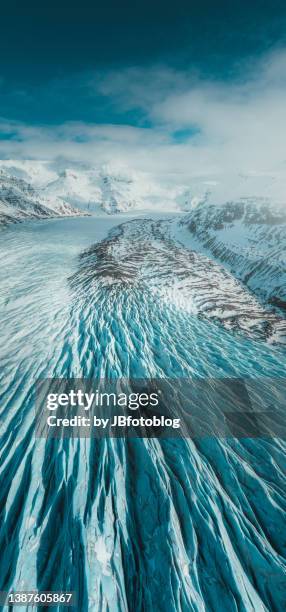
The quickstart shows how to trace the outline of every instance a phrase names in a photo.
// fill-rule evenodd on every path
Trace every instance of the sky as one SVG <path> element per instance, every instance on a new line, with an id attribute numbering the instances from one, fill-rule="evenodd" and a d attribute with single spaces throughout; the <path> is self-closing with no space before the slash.
<path id="1" fill-rule="evenodd" d="M 188 0 L 169 1 L 165 0 L 84 2 L 22 2 L 18 0 L 1 6 L 0 43 L 0 158 L 65 159 L 99 163 L 115 160 L 141 170 L 168 176 L 245 172 L 263 173 L 278 169 L 285 170 L 286 80 L 286 4 L 284 0 Z"/>

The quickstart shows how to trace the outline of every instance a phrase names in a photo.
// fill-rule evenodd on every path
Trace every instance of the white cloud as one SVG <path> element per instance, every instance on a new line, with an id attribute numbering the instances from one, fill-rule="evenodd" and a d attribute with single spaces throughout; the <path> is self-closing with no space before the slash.
<path id="1" fill-rule="evenodd" d="M 273 172 L 281 179 L 281 199 L 284 195 L 283 176 L 285 172 L 286 148 L 286 51 L 281 50 L 266 56 L 258 62 L 253 62 L 235 80 L 219 81 L 202 78 L 196 74 L 160 67 L 145 69 L 133 68 L 88 79 L 91 92 L 108 98 L 109 102 L 125 111 L 139 109 L 142 117 L 151 127 L 133 127 L 129 125 L 104 125 L 69 122 L 59 126 L 33 126 L 2 120 L 1 128 L 3 137 L 0 143 L 0 156 L 54 159 L 59 156 L 94 163 L 104 163 L 113 160 L 152 174 L 167 182 L 190 182 L 194 176 L 236 176 L 240 173 L 251 173 L 257 176 Z M 194 135 L 183 142 L 176 142 L 174 135 L 177 131 L 195 128 Z M 12 132 L 13 138 L 4 137 Z"/>

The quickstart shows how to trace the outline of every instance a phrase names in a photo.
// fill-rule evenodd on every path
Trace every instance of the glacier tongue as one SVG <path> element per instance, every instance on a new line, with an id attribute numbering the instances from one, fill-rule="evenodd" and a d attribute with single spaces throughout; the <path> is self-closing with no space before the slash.
<path id="1" fill-rule="evenodd" d="M 265 310 L 252 295 L 207 256 L 188 251 L 165 234 L 173 225 L 148 218 L 121 225 L 106 239 L 86 249 L 83 237 L 92 224 L 96 240 L 100 219 L 57 220 L 26 229 L 11 228 L 0 247 L 0 255 L 6 266 L 0 268 L 1 285 L 11 295 L 0 317 L 3 346 L 2 411 L 5 416 L 0 434 L 0 468 L 3 485 L 0 491 L 0 571 L 1 589 L 76 590 L 79 610 L 115 612 L 140 610 L 165 612 L 283 610 L 285 601 L 285 505 L 286 444 L 279 439 L 123 440 L 40 440 L 33 437 L 35 422 L 33 396 L 36 378 L 57 377 L 252 377 L 256 379 L 267 373 L 271 393 L 272 378 L 285 376 L 285 351 L 262 341 L 271 335 L 279 318 Z M 60 253 L 54 251 L 54 239 L 66 246 Z M 270 330 L 261 331 L 261 323 L 270 316 Z M 225 314 L 230 315 L 231 331 L 226 329 Z M 223 310 L 223 289 L 230 293 Z M 253 324 L 246 330 L 244 322 L 253 317 Z M 76 244 L 83 254 L 75 261 Z"/>

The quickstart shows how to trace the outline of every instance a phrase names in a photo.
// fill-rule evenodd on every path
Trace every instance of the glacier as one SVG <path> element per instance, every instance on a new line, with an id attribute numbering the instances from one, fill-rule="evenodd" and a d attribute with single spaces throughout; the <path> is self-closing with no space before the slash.
<path id="1" fill-rule="evenodd" d="M 0 458 L 1 483 L 0 572 L 1 590 L 72 590 L 77 592 L 77 610 L 111 612 L 138 610 L 170 612 L 205 611 L 279 611 L 285 608 L 286 596 L 285 489 L 286 471 L 286 442 L 281 439 L 235 439 L 41 440 L 33 438 L 35 380 L 45 377 L 231 377 L 267 378 L 271 394 L 271 381 L 285 377 L 286 356 L 283 341 L 283 313 L 266 303 L 204 246 L 194 248 L 188 219 L 162 214 L 127 215 L 123 219 L 119 216 L 39 220 L 8 227 L 0 244 L 2 375 Z"/>

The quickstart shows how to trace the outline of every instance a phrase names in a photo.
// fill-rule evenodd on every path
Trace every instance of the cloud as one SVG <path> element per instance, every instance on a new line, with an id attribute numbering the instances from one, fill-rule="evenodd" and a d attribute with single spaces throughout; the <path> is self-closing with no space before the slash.
<path id="1" fill-rule="evenodd" d="M 67 122 L 60 125 L 48 126 L 42 125 L 34 126 L 4 119 L 0 122 L 2 137 L 0 144 L 0 155 L 6 157 L 53 159 L 62 156 L 72 160 L 81 160 L 91 163 L 105 163 L 111 160 L 119 161 L 136 169 L 154 174 L 167 182 L 190 182 L 194 176 L 232 176 L 244 173 L 264 174 L 271 172 L 284 173 L 286 154 L 286 51 L 281 49 L 243 67 L 234 78 L 222 81 L 207 79 L 191 71 L 180 71 L 161 66 L 144 69 L 135 67 L 106 74 L 87 75 L 83 77 L 90 96 L 100 97 L 121 112 L 127 121 L 119 125 L 76 122 Z M 128 124 L 128 115 L 134 111 L 138 113 L 138 127 Z"/>
<path id="2" fill-rule="evenodd" d="M 105 94 L 113 97 L 123 108 L 139 108 L 156 128 L 160 127 L 169 133 L 190 128 L 194 131 L 194 136 L 189 139 L 191 150 L 202 158 L 216 161 L 221 168 L 227 165 L 239 169 L 258 166 L 270 168 L 284 160 L 285 153 L 286 99 L 286 50 L 280 50 L 266 56 L 258 62 L 244 68 L 235 79 L 230 81 L 206 80 L 193 73 L 169 71 L 159 67 L 145 71 L 138 69 L 130 69 L 120 74 L 106 76 L 102 85 L 102 90 Z"/>

